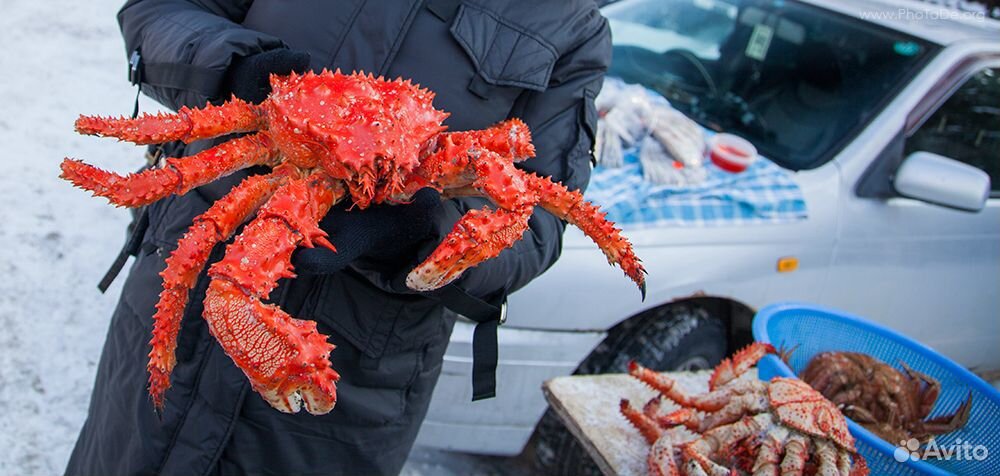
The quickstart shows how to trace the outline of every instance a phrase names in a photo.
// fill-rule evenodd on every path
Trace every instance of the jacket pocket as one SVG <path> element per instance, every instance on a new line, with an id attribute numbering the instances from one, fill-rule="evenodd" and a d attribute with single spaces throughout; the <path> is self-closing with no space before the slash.
<path id="1" fill-rule="evenodd" d="M 449 31 L 474 63 L 477 73 L 469 85 L 469 90 L 478 96 L 488 98 L 494 95 L 512 95 L 511 100 L 522 90 L 544 91 L 547 87 L 555 63 L 558 56 L 555 48 L 539 36 L 506 20 L 495 13 L 472 5 L 462 4 Z"/>

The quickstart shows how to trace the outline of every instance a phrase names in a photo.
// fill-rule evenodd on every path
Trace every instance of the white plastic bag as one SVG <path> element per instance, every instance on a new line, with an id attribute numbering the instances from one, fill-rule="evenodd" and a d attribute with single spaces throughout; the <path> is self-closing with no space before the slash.
<path id="1" fill-rule="evenodd" d="M 704 170 L 703 158 L 705 143 L 703 131 L 696 123 L 671 107 L 668 101 L 638 85 L 627 85 L 620 80 L 607 80 L 595 102 L 600 116 L 595 151 L 599 164 L 606 167 L 620 167 L 623 163 L 625 149 L 637 145 L 645 179 L 655 184 L 680 186 L 696 184 L 704 180 L 708 173 Z"/>

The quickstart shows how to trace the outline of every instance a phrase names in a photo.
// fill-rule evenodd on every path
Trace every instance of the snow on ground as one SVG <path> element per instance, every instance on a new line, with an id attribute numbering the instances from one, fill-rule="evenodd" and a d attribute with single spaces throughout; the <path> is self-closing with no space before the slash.
<path id="1" fill-rule="evenodd" d="M 0 0 L 0 29 L 5 47 L 0 55 L 0 163 L 5 168 L 0 180 L 0 426 L 0 475 L 48 475 L 61 473 L 85 416 L 103 338 L 119 286 L 102 295 L 94 287 L 123 242 L 128 215 L 60 181 L 58 164 L 65 155 L 84 157 L 96 164 L 123 170 L 135 169 L 141 162 L 140 149 L 73 134 L 73 121 L 79 112 L 107 114 L 130 112 L 133 95 L 125 79 L 124 53 L 114 16 L 119 1 L 79 2 L 66 1 L 20 2 Z"/>
<path id="2" fill-rule="evenodd" d="M 0 430 L 0 476 L 61 475 L 85 417 L 97 364 L 112 310 L 119 294 L 122 278 L 103 296 L 95 286 L 122 246 L 129 214 L 74 188 L 58 177 L 61 158 L 70 156 L 119 171 L 131 171 L 142 164 L 143 149 L 111 140 L 79 136 L 73 132 L 73 122 L 78 114 L 122 115 L 131 113 L 135 91 L 127 82 L 125 53 L 115 17 L 122 0 L 32 2 L 0 0 L 0 33 L 4 46 L 0 54 L 0 162 L 4 168 L 0 178 Z M 406 476 L 478 474 L 524 474 L 526 467 L 512 464 L 506 459 L 471 456 L 417 448 L 403 472 Z M 142 111 L 154 109 L 156 104 L 143 97 Z"/>

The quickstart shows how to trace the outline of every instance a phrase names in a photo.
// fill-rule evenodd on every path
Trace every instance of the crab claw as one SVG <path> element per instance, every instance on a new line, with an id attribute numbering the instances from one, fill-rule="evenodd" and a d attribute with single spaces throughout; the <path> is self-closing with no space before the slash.
<path id="1" fill-rule="evenodd" d="M 315 321 L 295 319 L 278 307 L 261 302 L 274 288 L 279 279 L 293 276 L 290 260 L 292 254 L 299 245 L 311 245 L 324 234 L 315 224 L 342 194 L 342 190 L 332 191 L 322 180 L 308 181 L 295 179 L 283 186 L 258 211 L 257 216 L 227 248 L 225 256 L 209 269 L 210 282 L 206 295 L 203 315 L 211 332 L 227 354 L 249 379 L 254 389 L 275 408 L 283 412 L 294 413 L 304 406 L 310 414 L 325 414 L 332 410 L 336 402 L 336 382 L 340 377 L 331 367 L 328 357 L 334 346 L 319 332 Z"/>
<path id="2" fill-rule="evenodd" d="M 213 334 L 227 353 L 248 377 L 253 387 L 271 406 L 285 413 L 296 413 L 304 406 L 309 413 L 317 415 L 328 413 L 336 403 L 336 382 L 340 376 L 331 367 L 328 357 L 334 346 L 326 341 L 326 337 L 318 332 L 314 321 L 294 319 L 276 306 L 264 304 L 258 299 L 248 295 L 230 281 L 215 278 L 210 284 L 205 303 L 205 317 Z"/>

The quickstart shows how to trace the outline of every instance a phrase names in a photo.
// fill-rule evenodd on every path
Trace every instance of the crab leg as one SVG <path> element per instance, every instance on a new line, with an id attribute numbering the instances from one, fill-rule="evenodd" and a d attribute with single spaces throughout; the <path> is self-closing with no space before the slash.
<path id="1" fill-rule="evenodd" d="M 479 155 L 483 149 L 503 157 L 508 157 L 514 162 L 519 162 L 534 156 L 535 152 L 528 127 L 518 119 L 510 119 L 484 130 L 451 132 L 440 134 L 434 144 L 433 153 L 423 158 L 418 168 L 406 178 L 403 192 L 393 197 L 393 201 L 404 202 L 422 188 L 431 187 L 449 196 L 482 196 L 484 193 L 472 186 L 477 174 L 471 164 L 472 155 Z"/>
<path id="2" fill-rule="evenodd" d="M 694 429 L 697 431 L 701 431 L 737 421 L 743 416 L 747 414 L 753 414 L 763 412 L 768 410 L 768 403 L 765 391 L 763 389 L 760 393 L 740 395 L 734 395 L 732 399 L 719 411 L 709 414 L 703 418 L 690 420 L 686 423 L 690 426 L 697 425 Z"/>
<path id="3" fill-rule="evenodd" d="M 729 358 L 724 359 L 715 369 L 709 381 L 709 389 L 713 390 L 735 379 L 744 373 L 752 367 L 767 354 L 777 354 L 776 350 L 771 344 L 755 342 L 745 347 Z"/>
<path id="4" fill-rule="evenodd" d="M 75 122 L 76 131 L 82 134 L 111 137 L 141 145 L 180 141 L 187 143 L 232 133 L 256 131 L 262 128 L 262 117 L 256 106 L 243 101 L 234 96 L 231 100 L 219 106 L 209 104 L 202 108 L 183 107 L 174 114 L 144 114 L 138 118 L 86 116 L 82 115 Z"/>
<path id="5" fill-rule="evenodd" d="M 670 476 L 681 475 L 675 459 L 675 443 L 668 433 L 666 433 L 653 443 L 647 458 L 647 465 L 649 470 L 649 474 L 653 476 Z"/>
<path id="6" fill-rule="evenodd" d="M 674 459 L 674 442 L 670 435 L 661 429 L 647 411 L 649 404 L 641 412 L 632 405 L 628 399 L 621 399 L 620 404 L 620 412 L 643 436 L 651 446 L 650 452 L 647 458 L 647 464 L 651 475 L 659 476 L 680 475 L 679 470 Z"/>
<path id="7" fill-rule="evenodd" d="M 262 132 L 229 141 L 188 157 L 166 159 L 163 167 L 146 170 L 124 176 L 98 168 L 80 161 L 67 158 L 61 164 L 61 178 L 71 181 L 75 186 L 90 191 L 95 195 L 104 197 L 117 206 L 134 207 L 143 206 L 173 194 L 181 195 L 194 188 L 253 165 L 268 164 L 275 156 L 276 150 L 269 136 Z"/>
<path id="8" fill-rule="evenodd" d="M 488 150 L 472 149 L 469 165 L 477 176 L 472 185 L 494 201 L 500 207 L 494 211 L 487 208 L 468 211 L 454 226 L 450 233 L 428 258 L 409 273 L 406 282 L 408 287 L 415 290 L 426 291 L 440 288 L 457 278 L 467 269 L 496 256 L 519 240 L 528 227 L 528 220 L 534 208 L 533 196 L 522 174 L 498 154 Z"/>
<path id="9" fill-rule="evenodd" d="M 922 436 L 918 440 L 922 439 L 926 440 L 931 435 L 941 434 L 950 432 L 962 427 L 967 423 L 971 413 L 972 401 L 972 395 L 970 391 L 967 399 L 950 415 L 942 415 L 922 422 L 923 430 L 928 435 Z"/>
<path id="10" fill-rule="evenodd" d="M 838 450 L 834 444 L 824 439 L 816 439 L 814 442 L 816 449 L 815 453 L 818 461 L 817 475 L 828 476 L 847 476 L 847 473 L 841 473 L 837 465 L 838 455 Z"/>
<path id="11" fill-rule="evenodd" d="M 308 179 L 294 179 L 280 188 L 259 211 L 257 216 L 226 250 L 225 258 L 210 267 L 209 275 L 212 279 L 206 294 L 204 316 L 212 333 L 235 363 L 247 376 L 255 390 L 276 409 L 290 413 L 297 412 L 303 403 L 309 414 L 326 414 L 336 403 L 336 382 L 340 377 L 330 366 L 328 355 L 334 348 L 317 329 L 315 321 L 295 319 L 276 306 L 262 303 L 282 277 L 292 277 L 290 257 L 298 245 L 311 246 L 315 243 L 333 249 L 317 224 L 333 204 L 345 195 L 343 187 L 319 172 Z"/>
<path id="12" fill-rule="evenodd" d="M 868 468 L 866 460 L 860 455 L 851 455 L 841 451 L 842 459 L 846 454 L 849 471 L 848 476 L 868 476 L 870 473 L 870 469 Z M 853 463 L 853 467 L 849 467 L 851 463 Z"/>
<path id="13" fill-rule="evenodd" d="M 773 426 L 774 421 L 770 413 L 764 413 L 751 417 L 746 417 L 737 422 L 712 429 L 706 432 L 698 439 L 686 445 L 683 450 L 686 469 L 693 466 L 700 467 L 706 474 L 717 475 L 727 475 L 731 474 L 729 470 L 711 461 L 708 456 L 718 453 L 722 448 L 727 447 L 730 443 L 735 442 Z"/>
<path id="14" fill-rule="evenodd" d="M 679 425 L 683 425 L 690 429 L 697 431 L 700 419 L 698 415 L 693 409 L 687 408 L 682 408 L 671 412 L 667 414 L 661 414 L 660 409 L 663 399 L 662 397 L 658 396 L 649 400 L 643 408 L 643 413 L 648 417 L 654 420 L 661 428 L 667 428 Z"/>
<path id="15" fill-rule="evenodd" d="M 926 374 L 917 371 L 908 366 L 904 361 L 900 363 L 909 379 L 911 389 L 907 396 L 909 397 L 908 407 L 915 409 L 916 415 L 923 416 L 928 415 L 932 409 L 940 393 L 940 383 Z"/>
<path id="16" fill-rule="evenodd" d="M 617 264 L 632 281 L 639 287 L 644 300 L 646 291 L 645 278 L 645 271 L 639 259 L 635 254 L 629 241 L 621 235 L 621 231 L 611 222 L 606 219 L 606 213 L 600 211 L 599 207 L 585 200 L 579 191 L 570 191 L 563 185 L 533 174 L 526 174 L 531 187 L 539 194 L 539 204 L 557 217 L 579 228 L 598 245 L 612 265 Z"/>
<path id="17" fill-rule="evenodd" d="M 628 399 L 620 399 L 620 413 L 642 434 L 649 444 L 653 444 L 660 436 L 662 431 L 655 421 L 644 412 L 632 406 Z"/>
<path id="18" fill-rule="evenodd" d="M 160 274 L 163 279 L 163 287 L 153 320 L 154 324 L 148 363 L 150 395 L 157 409 L 162 409 L 164 393 L 170 386 L 169 378 L 175 363 L 175 351 L 182 318 L 188 299 L 189 290 L 193 288 L 215 245 L 229 239 L 239 225 L 246 221 L 273 193 L 286 177 L 280 171 L 273 174 L 248 177 L 223 198 L 213 204 L 207 211 L 195 218 L 193 223 L 166 261 L 166 268 Z"/>
<path id="19" fill-rule="evenodd" d="M 692 396 L 683 392 L 676 387 L 676 382 L 667 376 L 644 367 L 633 360 L 629 365 L 629 374 L 638 379 L 671 400 L 684 407 L 694 408 L 706 412 L 720 412 L 716 418 L 708 422 L 708 426 L 716 426 L 722 420 L 732 417 L 739 417 L 741 410 L 766 406 L 766 401 L 758 401 L 765 390 L 764 384 L 758 381 L 749 380 L 737 382 L 729 387 L 704 394 Z"/>
<path id="20" fill-rule="evenodd" d="M 467 269 L 495 256 L 521 238 L 528 225 L 528 221 L 535 205 L 540 205 L 558 217 L 580 228 L 597 243 L 612 264 L 618 264 L 645 295 L 644 270 L 629 243 L 595 206 L 585 201 L 579 192 L 571 192 L 562 185 L 515 168 L 510 160 L 491 150 L 468 145 L 456 145 L 449 142 L 442 150 L 428 158 L 428 167 L 422 171 L 428 177 L 427 182 L 440 184 L 443 188 L 464 189 L 470 185 L 493 201 L 500 208 L 492 212 L 486 209 L 470 212 L 456 223 L 454 229 L 431 255 L 407 276 L 407 285 L 412 289 L 425 291 L 439 288 L 454 280 Z M 474 177 L 470 184 L 468 176 Z"/>
<path id="21" fill-rule="evenodd" d="M 786 442 L 784 449 L 785 453 L 780 465 L 780 470 L 782 475 L 796 475 L 803 474 L 809 458 L 809 439 L 800 434 L 792 433 Z"/>
<path id="22" fill-rule="evenodd" d="M 753 476 L 778 476 L 780 473 L 780 464 L 786 439 L 788 438 L 788 431 L 780 426 L 777 426 L 765 432 L 762 438 L 762 442 L 757 457 L 753 463 L 752 472 Z"/>
<path id="23" fill-rule="evenodd" d="M 467 269 L 496 256 L 519 240 L 528 226 L 528 221 L 532 207 L 527 207 L 527 212 L 513 212 L 503 209 L 491 210 L 485 206 L 483 209 L 470 211 L 459 220 L 440 246 L 424 262 L 409 273 L 406 282 L 411 289 L 424 291 L 437 289 L 451 282 Z"/>
<path id="24" fill-rule="evenodd" d="M 843 476 L 850 476 L 852 467 L 850 454 L 847 451 L 841 450 L 838 451 L 837 462 L 838 472 Z"/>
<path id="25" fill-rule="evenodd" d="M 676 381 L 666 376 L 651 370 L 632 360 L 629 364 L 629 374 L 638 379 L 671 400 L 684 407 L 692 407 L 704 411 L 715 411 L 721 409 L 728 401 L 728 394 L 723 392 L 715 394 L 707 394 L 703 396 L 692 397 L 676 388 Z"/>

